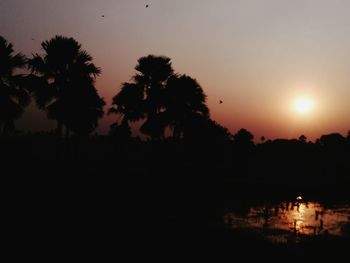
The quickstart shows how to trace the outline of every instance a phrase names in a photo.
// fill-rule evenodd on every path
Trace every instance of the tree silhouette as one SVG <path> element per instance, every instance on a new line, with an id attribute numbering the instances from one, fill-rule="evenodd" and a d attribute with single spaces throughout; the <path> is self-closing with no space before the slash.
<path id="1" fill-rule="evenodd" d="M 346 138 L 341 135 L 342 134 L 336 133 L 332 133 L 330 134 L 322 135 L 319 140 L 321 144 L 329 149 L 338 149 L 341 147 L 343 147 L 345 142 Z"/>
<path id="2" fill-rule="evenodd" d="M 124 83 L 120 91 L 113 99 L 113 106 L 109 112 L 123 115 L 121 124 L 114 124 L 111 129 L 130 129 L 129 125 L 129 121 L 136 121 L 142 119 L 146 119 L 141 128 L 141 132 L 152 137 L 152 139 L 161 138 L 164 134 L 164 129 L 166 125 L 166 121 L 163 114 L 159 114 L 165 110 L 165 89 L 167 81 L 173 73 L 170 57 L 149 55 L 139 59 L 135 69 L 137 72 L 133 78 L 134 83 Z"/>
<path id="3" fill-rule="evenodd" d="M 134 82 L 122 84 L 121 90 L 113 99 L 113 106 L 108 112 L 118 114 L 122 117 L 120 123 L 116 123 L 111 126 L 111 134 L 130 135 L 130 129 L 129 122 L 146 119 L 141 127 L 141 132 L 148 135 L 153 139 L 158 139 L 164 136 L 164 132 L 167 127 L 171 128 L 173 132 L 173 138 L 177 139 L 188 138 L 193 138 L 193 134 L 197 132 L 203 133 L 203 137 L 221 137 L 230 138 L 228 131 L 209 119 L 209 110 L 206 104 L 206 96 L 202 88 L 196 80 L 186 75 L 174 74 L 169 57 L 149 55 L 145 57 L 140 58 L 135 68 L 137 72 L 133 78 Z M 196 128 L 201 127 L 201 132 Z"/>
<path id="4" fill-rule="evenodd" d="M 152 137 L 153 139 L 162 137 L 164 134 L 164 121 L 159 114 L 164 108 L 164 91 L 167 80 L 173 73 L 173 71 L 170 58 L 163 56 L 158 56 L 150 55 L 145 57 L 141 57 L 138 61 L 138 63 L 135 68 L 137 71 L 136 75 L 134 76 L 135 84 L 143 89 L 145 96 L 144 95 L 143 109 L 146 115 L 146 121 L 141 127 L 142 132 Z"/>
<path id="5" fill-rule="evenodd" d="M 307 137 L 304 135 L 302 135 L 298 138 L 300 142 L 305 143 L 306 143 Z"/>
<path id="6" fill-rule="evenodd" d="M 251 133 L 247 130 L 242 128 L 234 135 L 233 136 L 234 142 L 237 146 L 246 147 L 250 147 L 254 145 L 253 139 L 254 137 L 252 133 Z"/>
<path id="7" fill-rule="evenodd" d="M 33 89 L 33 93 L 38 107 L 47 111 L 48 119 L 53 119 L 57 121 L 57 132 L 61 137 L 63 128 L 65 125 L 67 136 L 71 130 L 79 134 L 88 134 L 96 128 L 98 120 L 103 116 L 103 112 L 104 100 L 98 94 L 94 85 L 95 78 L 102 72 L 92 62 L 92 58 L 86 51 L 82 49 L 80 44 L 74 39 L 61 36 L 56 36 L 48 41 L 44 41 L 41 45 L 45 53 L 43 56 L 36 54 L 28 63 L 34 75 L 37 76 L 37 85 Z"/>
<path id="8" fill-rule="evenodd" d="M 222 126 L 208 117 L 198 113 L 193 113 L 191 117 L 187 119 L 184 128 L 184 138 L 186 142 L 198 142 L 202 143 L 204 142 L 213 143 L 217 143 L 228 142 L 232 140 L 232 134 L 228 130 L 228 129 Z"/>
<path id="9" fill-rule="evenodd" d="M 133 122 L 144 118 L 143 107 L 144 91 L 142 86 L 131 83 L 123 83 L 121 90 L 117 95 L 113 97 L 112 102 L 113 107 L 109 109 L 109 114 L 119 114 L 123 117 L 120 124 L 116 123 L 111 125 L 111 134 L 121 135 L 122 134 L 127 136 L 127 137 L 131 135 L 129 121 Z"/>
<path id="10" fill-rule="evenodd" d="M 163 113 L 168 121 L 168 123 L 173 130 L 173 137 L 177 139 L 183 137 L 186 125 L 189 125 L 194 118 L 194 116 L 200 115 L 206 118 L 210 117 L 209 116 L 209 109 L 205 103 L 206 97 L 202 88 L 195 79 L 185 75 L 177 76 L 179 75 L 173 75 L 168 79 L 165 91 L 165 112 Z"/>
<path id="11" fill-rule="evenodd" d="M 70 91 L 67 95 L 62 108 L 62 111 L 66 111 L 65 116 L 65 123 L 67 130 L 71 130 L 76 133 L 82 135 L 87 135 L 91 133 L 98 125 L 98 120 L 104 115 L 103 108 L 105 104 L 104 100 L 99 96 L 95 87 L 92 80 L 83 75 L 76 74 L 76 76 L 72 78 L 71 87 Z"/>
<path id="12" fill-rule="evenodd" d="M 6 133 L 14 130 L 14 120 L 18 119 L 23 113 L 24 107 L 28 105 L 30 101 L 30 97 L 23 85 L 24 76 L 21 74 L 15 74 L 16 69 L 21 69 L 25 67 L 25 57 L 21 53 L 13 54 L 13 45 L 1 36 L 0 37 L 0 133 Z"/>

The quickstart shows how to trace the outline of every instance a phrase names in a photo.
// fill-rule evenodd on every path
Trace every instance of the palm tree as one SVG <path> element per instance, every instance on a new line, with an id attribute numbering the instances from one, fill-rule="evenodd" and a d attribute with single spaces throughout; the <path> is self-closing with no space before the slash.
<path id="1" fill-rule="evenodd" d="M 137 72 L 134 79 L 136 85 L 142 88 L 144 95 L 143 110 L 146 116 L 146 121 L 141 127 L 141 131 L 146 134 L 151 136 L 153 139 L 162 137 L 164 134 L 164 124 L 160 117 L 159 113 L 164 109 L 164 91 L 168 78 L 173 75 L 173 70 L 170 57 L 149 55 L 148 56 L 140 58 L 135 68 Z"/>
<path id="2" fill-rule="evenodd" d="M 184 136 L 186 124 L 189 128 L 193 120 L 198 118 L 209 119 L 209 110 L 206 104 L 206 97 L 202 88 L 195 79 L 185 75 L 174 75 L 170 58 L 163 56 L 158 56 L 151 55 L 140 58 L 135 68 L 137 72 L 133 79 L 134 83 L 124 83 L 119 93 L 113 99 L 113 106 L 109 112 L 119 114 L 123 117 L 120 125 L 114 124 L 112 128 L 130 130 L 129 122 L 137 121 L 146 118 L 141 128 L 142 132 L 151 136 L 152 140 L 164 136 L 165 127 L 170 126 L 173 130 L 173 137 L 179 139 Z"/>
<path id="3" fill-rule="evenodd" d="M 209 110 L 206 104 L 206 96 L 202 88 L 196 80 L 186 75 L 173 75 L 168 79 L 165 91 L 165 107 L 166 109 L 164 113 L 168 122 L 168 123 L 173 130 L 173 138 L 179 139 L 184 136 L 185 126 L 191 123 L 194 118 L 202 117 L 209 118 Z"/>
<path id="4" fill-rule="evenodd" d="M 164 134 L 165 123 L 161 114 L 164 110 L 165 93 L 164 92 L 167 81 L 173 73 L 173 71 L 170 58 L 163 56 L 148 55 L 139 59 L 135 69 L 137 71 L 133 79 L 133 83 L 123 83 L 120 91 L 113 99 L 113 106 L 108 112 L 118 114 L 122 117 L 121 123 L 112 124 L 112 129 L 119 130 L 130 131 L 129 121 L 130 122 L 146 119 L 141 127 L 141 131 L 145 134 L 149 135 L 152 139 L 161 138 Z"/>
<path id="5" fill-rule="evenodd" d="M 64 123 L 67 129 L 67 133 L 71 130 L 77 134 L 82 135 L 87 135 L 97 128 L 99 119 L 102 118 L 104 113 L 103 108 L 105 104 L 104 100 L 99 96 L 95 87 L 92 80 L 88 79 L 85 75 L 80 76 L 78 74 L 74 77 L 72 77 L 71 85 L 69 91 L 66 96 L 62 99 L 62 105 L 61 109 L 56 110 L 52 109 L 52 112 L 63 112 L 64 119 Z"/>
<path id="6" fill-rule="evenodd" d="M 103 113 L 104 100 L 98 94 L 94 85 L 94 81 L 101 71 L 92 62 L 92 57 L 84 50 L 82 50 L 81 45 L 74 39 L 61 36 L 56 36 L 48 41 L 44 41 L 41 45 L 45 53 L 43 56 L 36 54 L 28 63 L 34 76 L 37 76 L 37 85 L 33 91 L 34 96 L 38 107 L 46 111 L 49 119 L 53 119 L 57 121 L 57 132 L 61 137 L 63 126 L 65 126 L 67 135 L 70 130 L 80 134 L 87 134 L 96 128 L 98 119 L 102 117 Z"/>
<path id="7" fill-rule="evenodd" d="M 1 36 L 0 37 L 0 133 L 9 132 L 14 130 L 14 120 L 18 119 L 23 113 L 24 107 L 28 105 L 30 101 L 30 97 L 23 85 L 24 76 L 21 74 L 16 74 L 16 70 L 24 68 L 26 64 L 25 61 L 25 57 L 21 53 L 13 54 L 13 45 Z"/>
<path id="8" fill-rule="evenodd" d="M 134 122 L 144 118 L 143 108 L 144 98 L 144 92 L 143 87 L 134 83 L 123 83 L 121 89 L 119 93 L 113 97 L 112 102 L 113 107 L 109 109 L 109 114 L 119 114 L 122 118 L 120 125 L 116 123 L 111 126 L 112 130 L 116 131 L 117 129 L 121 129 L 130 136 L 131 132 L 129 122 Z"/>

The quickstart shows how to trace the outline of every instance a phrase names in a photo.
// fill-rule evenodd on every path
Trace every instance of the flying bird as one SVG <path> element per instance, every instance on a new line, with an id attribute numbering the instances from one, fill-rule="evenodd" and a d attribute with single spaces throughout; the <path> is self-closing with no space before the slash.
<path id="1" fill-rule="evenodd" d="M 146 7 L 147 8 L 150 6 L 147 4 Z"/>
<path id="2" fill-rule="evenodd" d="M 103 14 L 101 17 L 105 17 Z"/>
<path id="3" fill-rule="evenodd" d="M 218 102 L 221 104 L 224 102 L 221 100 Z"/>

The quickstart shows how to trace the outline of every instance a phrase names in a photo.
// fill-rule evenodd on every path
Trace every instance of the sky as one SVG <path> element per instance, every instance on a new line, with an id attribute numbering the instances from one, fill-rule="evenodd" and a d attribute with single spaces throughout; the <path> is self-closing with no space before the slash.
<path id="1" fill-rule="evenodd" d="M 241 128 L 246 128 L 258 138 L 264 135 L 267 139 L 282 138 L 294 138 L 304 134 L 308 139 L 313 140 L 323 134 L 338 132 L 346 135 L 350 127 L 350 0 L 150 0 L 0 0 L 0 34 L 13 44 L 16 52 L 21 52 L 30 57 L 34 53 L 42 53 L 40 43 L 57 35 L 62 35 L 75 38 L 94 57 L 94 63 L 102 69 L 102 75 L 97 79 L 96 87 L 110 107 L 111 99 L 120 89 L 121 83 L 128 81 L 135 72 L 134 68 L 138 58 L 151 54 L 169 56 L 176 72 L 189 75 L 197 80 L 205 91 L 212 118 L 234 133 Z M 17 123 L 18 128 L 30 130 L 41 130 L 53 127 L 54 123 L 47 120 L 45 113 L 31 106 Z M 117 116 L 109 116 L 100 121 L 98 133 L 106 133 Z M 312 105 L 309 110 L 304 111 L 296 108 L 302 98 Z"/>

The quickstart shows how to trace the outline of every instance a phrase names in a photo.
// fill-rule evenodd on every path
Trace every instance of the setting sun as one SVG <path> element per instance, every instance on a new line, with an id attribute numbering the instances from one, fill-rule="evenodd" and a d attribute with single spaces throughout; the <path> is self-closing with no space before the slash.
<path id="1" fill-rule="evenodd" d="M 314 103 L 311 99 L 307 98 L 297 98 L 294 103 L 294 107 L 295 111 L 301 114 L 306 114 L 313 110 Z"/>

